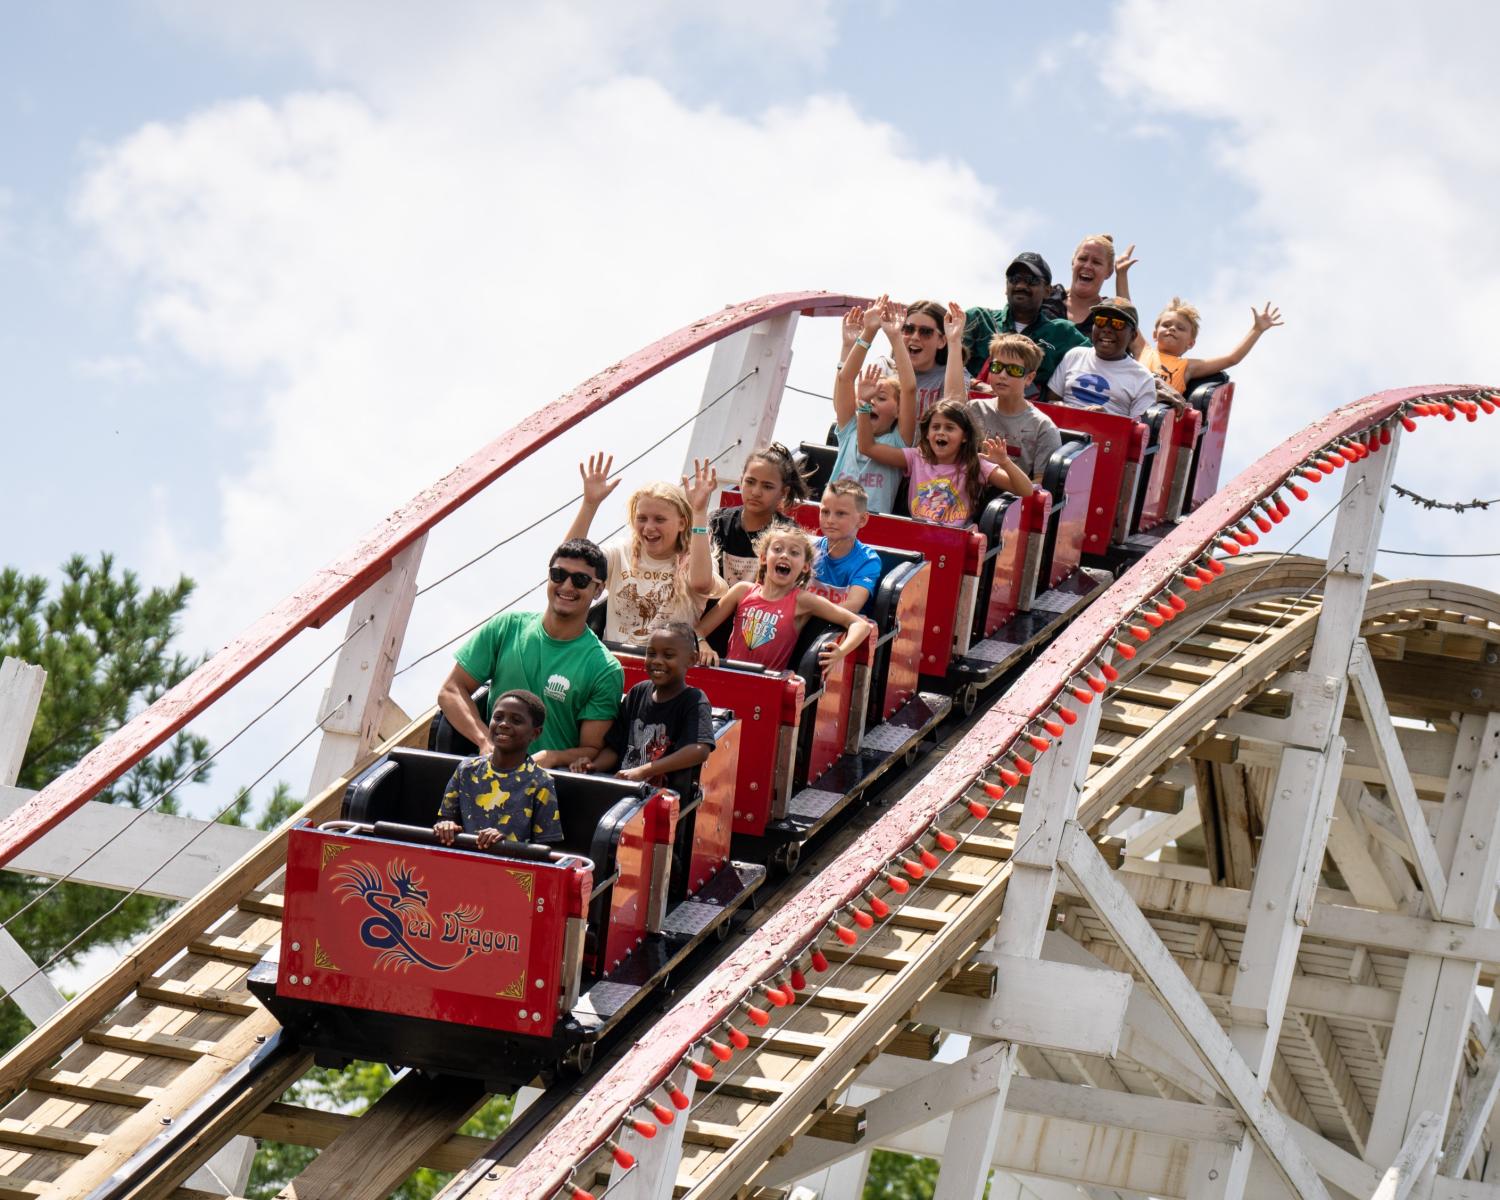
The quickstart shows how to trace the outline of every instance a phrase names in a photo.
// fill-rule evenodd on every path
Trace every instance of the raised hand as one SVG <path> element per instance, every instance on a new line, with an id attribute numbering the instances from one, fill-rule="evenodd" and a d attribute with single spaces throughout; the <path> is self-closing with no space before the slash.
<path id="1" fill-rule="evenodd" d="M 861 336 L 865 314 L 864 308 L 856 305 L 844 314 L 841 330 L 842 348 L 840 357 L 845 359 L 857 339 Z"/>
<path id="2" fill-rule="evenodd" d="M 711 460 L 695 460 L 693 476 L 682 476 L 682 486 L 687 496 L 690 506 L 695 513 L 706 511 L 718 486 L 717 472 Z"/>
<path id="3" fill-rule="evenodd" d="M 881 325 L 881 312 L 889 303 L 889 297 L 883 293 L 877 300 L 864 311 L 862 327 L 862 337 L 868 342 Z"/>
<path id="4" fill-rule="evenodd" d="M 901 330 L 906 320 L 907 310 L 905 306 L 888 300 L 883 296 L 880 308 L 880 325 L 887 338 L 894 344 L 897 338 L 901 336 Z"/>
<path id="5" fill-rule="evenodd" d="M 1283 324 L 1279 310 L 1267 302 L 1264 311 L 1258 312 L 1252 307 L 1252 317 L 1254 328 L 1257 333 L 1263 333 L 1269 329 Z"/>
<path id="6" fill-rule="evenodd" d="M 610 480 L 613 462 L 612 455 L 607 456 L 602 452 L 591 455 L 586 463 L 580 463 L 579 472 L 583 482 L 583 499 L 585 503 L 597 507 L 619 486 L 620 479 Z"/>
<path id="7" fill-rule="evenodd" d="M 1117 256 L 1114 266 L 1116 274 L 1128 273 L 1129 269 L 1138 263 L 1138 259 L 1134 257 L 1135 244 L 1131 244 L 1123 253 Z"/>
<path id="8" fill-rule="evenodd" d="M 867 405 L 872 403 L 878 394 L 878 386 L 885 376 L 879 366 L 872 364 L 864 369 L 858 379 L 856 386 L 856 397 L 859 405 Z"/>
<path id="9" fill-rule="evenodd" d="M 963 309 L 955 302 L 951 301 L 947 305 L 943 323 L 944 333 L 949 346 L 957 346 L 961 340 L 966 323 L 966 316 Z"/>
<path id="10" fill-rule="evenodd" d="M 997 465 L 1001 465 L 1009 460 L 1008 447 L 1004 437 L 997 435 L 986 439 L 981 448 L 981 455 Z"/>

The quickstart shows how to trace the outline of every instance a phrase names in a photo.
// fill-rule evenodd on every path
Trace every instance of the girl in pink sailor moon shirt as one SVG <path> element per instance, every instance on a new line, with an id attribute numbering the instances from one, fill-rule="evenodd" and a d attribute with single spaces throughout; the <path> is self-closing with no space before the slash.
<path id="1" fill-rule="evenodd" d="M 736 583 L 698 623 L 697 632 L 703 638 L 733 616 L 727 659 L 757 663 L 774 672 L 787 669 L 799 630 L 809 616 L 816 616 L 847 630 L 837 644 L 824 649 L 820 663 L 825 672 L 864 641 L 869 631 L 868 622 L 805 588 L 812 577 L 815 549 L 811 536 L 800 527 L 772 525 L 755 541 L 759 566 L 755 580 Z M 704 641 L 698 661 L 707 666 L 718 665 L 719 655 Z"/>

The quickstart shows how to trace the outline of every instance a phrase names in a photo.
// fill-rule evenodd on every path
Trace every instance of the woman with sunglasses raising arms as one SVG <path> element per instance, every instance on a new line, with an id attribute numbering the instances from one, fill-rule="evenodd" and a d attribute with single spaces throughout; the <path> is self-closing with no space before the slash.
<path id="1" fill-rule="evenodd" d="M 504 611 L 489 619 L 456 651 L 454 667 L 439 690 L 438 705 L 456 732 L 471 740 L 483 756 L 493 752 L 487 711 L 482 714 L 472 697 L 480 682 L 489 682 L 491 700 L 518 688 L 541 696 L 546 715 L 539 735 L 532 745 L 534 762 L 541 767 L 566 768 L 573 760 L 597 756 L 621 702 L 624 669 L 587 625 L 589 606 L 601 593 L 608 570 L 606 556 L 593 541 L 574 537 L 561 544 L 550 558 L 546 588 L 547 605 L 544 613 Z"/>
<path id="2" fill-rule="evenodd" d="M 1096 303 L 1089 311 L 1090 346 L 1068 350 L 1047 382 L 1048 400 L 1077 407 L 1098 408 L 1113 414 L 1138 418 L 1158 400 L 1155 377 L 1129 353 L 1138 329 L 1137 309 L 1125 298 L 1113 298 Z"/>

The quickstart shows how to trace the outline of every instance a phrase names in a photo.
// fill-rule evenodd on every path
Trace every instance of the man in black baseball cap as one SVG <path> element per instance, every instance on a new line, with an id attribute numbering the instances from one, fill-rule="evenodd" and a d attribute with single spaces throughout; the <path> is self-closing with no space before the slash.
<path id="1" fill-rule="evenodd" d="M 1021 333 L 1040 345 L 1044 358 L 1035 377 L 1044 384 L 1068 349 L 1089 344 L 1089 338 L 1071 322 L 1047 316 L 1041 310 L 1052 285 L 1051 268 L 1039 253 L 1027 251 L 1015 256 L 1006 271 L 1006 306 L 999 309 L 976 307 L 967 309 L 963 343 L 966 365 L 972 374 L 979 375 L 988 356 L 991 339 L 998 333 Z"/>

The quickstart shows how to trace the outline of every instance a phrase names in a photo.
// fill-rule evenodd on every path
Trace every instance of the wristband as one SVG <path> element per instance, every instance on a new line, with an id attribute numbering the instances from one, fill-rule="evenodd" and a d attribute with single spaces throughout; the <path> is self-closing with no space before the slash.
<path id="1" fill-rule="evenodd" d="M 868 350 L 871 348 L 872 344 L 861 336 L 855 340 L 855 345 L 860 346 Z"/>
<path id="2" fill-rule="evenodd" d="M 862 415 L 872 416 L 874 411 L 871 405 L 865 404 L 856 407 L 856 413 Z"/>
<path id="3" fill-rule="evenodd" d="M 691 534 L 707 534 L 709 531 L 708 527 L 702 526 L 691 526 Z"/>

